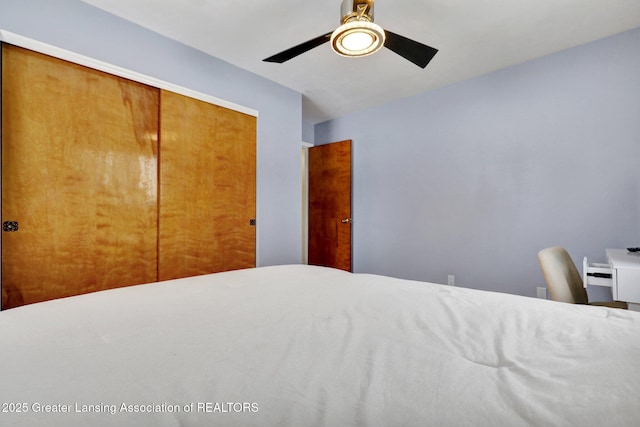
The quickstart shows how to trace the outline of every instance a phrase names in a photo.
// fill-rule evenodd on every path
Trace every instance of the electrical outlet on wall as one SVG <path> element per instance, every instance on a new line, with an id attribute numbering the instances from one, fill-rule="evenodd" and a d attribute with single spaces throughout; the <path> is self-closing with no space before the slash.
<path id="1" fill-rule="evenodd" d="M 537 287 L 537 298 L 543 299 L 547 299 L 547 291 L 546 287 Z"/>
<path id="2" fill-rule="evenodd" d="M 455 276 L 453 275 L 448 275 L 447 285 L 448 284 L 450 286 L 455 286 Z"/>

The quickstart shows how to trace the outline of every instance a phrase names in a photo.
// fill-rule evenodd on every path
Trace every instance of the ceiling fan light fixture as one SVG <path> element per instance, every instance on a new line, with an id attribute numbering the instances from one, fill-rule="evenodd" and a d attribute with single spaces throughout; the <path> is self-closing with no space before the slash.
<path id="1" fill-rule="evenodd" d="M 355 31 L 347 34 L 341 39 L 342 46 L 349 51 L 359 51 L 367 49 L 374 43 L 374 37 L 367 32 L 359 31 Z"/>
<path id="2" fill-rule="evenodd" d="M 358 57 L 370 55 L 384 46 L 385 38 L 385 32 L 380 26 L 374 23 L 363 20 L 354 20 L 346 23 L 337 28 L 331 35 L 331 45 L 334 51 L 342 56 L 353 57 Z"/>
<path id="3" fill-rule="evenodd" d="M 439 50 L 393 32 L 384 30 L 374 23 L 374 0 L 343 0 L 341 8 L 341 25 L 335 31 L 326 33 L 264 59 L 265 62 L 283 63 L 323 44 L 330 41 L 333 50 L 340 55 L 347 57 L 360 57 L 370 55 L 383 47 L 383 46 L 421 68 L 425 68 Z"/>

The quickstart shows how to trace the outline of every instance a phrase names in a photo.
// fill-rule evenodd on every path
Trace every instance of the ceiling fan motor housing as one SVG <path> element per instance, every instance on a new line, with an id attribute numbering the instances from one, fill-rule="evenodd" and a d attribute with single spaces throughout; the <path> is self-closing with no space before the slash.
<path id="1" fill-rule="evenodd" d="M 343 24 L 355 20 L 365 20 L 370 22 L 374 22 L 374 0 L 343 0 L 341 7 L 341 24 Z"/>

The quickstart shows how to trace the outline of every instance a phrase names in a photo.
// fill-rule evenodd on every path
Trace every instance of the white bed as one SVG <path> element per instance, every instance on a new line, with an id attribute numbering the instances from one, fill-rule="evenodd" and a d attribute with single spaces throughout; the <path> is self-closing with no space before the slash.
<path id="1" fill-rule="evenodd" d="M 0 426 L 380 426 L 627 426 L 640 424 L 640 314 L 621 310 L 567 304 L 515 296 L 300 265 L 244 270 L 118 289 L 0 311 Z"/>

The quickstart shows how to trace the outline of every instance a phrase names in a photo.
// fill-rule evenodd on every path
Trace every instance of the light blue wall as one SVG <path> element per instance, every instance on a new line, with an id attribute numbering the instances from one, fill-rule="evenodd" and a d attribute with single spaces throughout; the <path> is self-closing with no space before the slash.
<path id="1" fill-rule="evenodd" d="M 257 173 L 258 265 L 264 265 L 300 262 L 301 222 L 300 211 L 301 199 L 300 182 L 301 94 L 267 80 L 95 8 L 78 0 L 0 0 L 0 28 L 24 36 L 181 86 L 248 107 L 259 111 L 257 138 Z"/>
<path id="2" fill-rule="evenodd" d="M 320 124 L 315 126 L 315 144 L 353 139 L 353 168 L 354 270 L 446 283 L 448 274 L 454 274 L 458 285 L 535 296 L 535 286 L 545 286 L 535 257 L 539 249 L 554 245 L 565 246 L 580 265 L 583 256 L 603 261 L 605 247 L 620 248 L 640 245 L 640 29 L 635 30 L 450 86 Z"/>
<path id="3" fill-rule="evenodd" d="M 315 136 L 315 129 L 314 124 L 306 120 L 302 120 L 302 141 L 310 144 L 314 144 Z"/>

